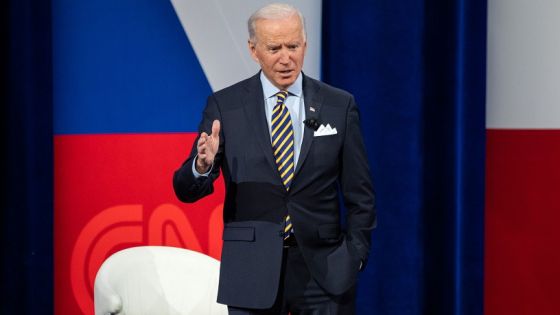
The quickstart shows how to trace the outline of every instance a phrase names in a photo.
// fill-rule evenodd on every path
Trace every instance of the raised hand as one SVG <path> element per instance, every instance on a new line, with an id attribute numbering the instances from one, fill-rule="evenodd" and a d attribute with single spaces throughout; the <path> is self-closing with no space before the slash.
<path id="1" fill-rule="evenodd" d="M 219 146 L 220 120 L 214 120 L 212 126 L 211 136 L 204 132 L 202 132 L 197 143 L 197 148 L 198 156 L 196 160 L 196 171 L 202 174 L 207 172 L 212 165 Z"/>

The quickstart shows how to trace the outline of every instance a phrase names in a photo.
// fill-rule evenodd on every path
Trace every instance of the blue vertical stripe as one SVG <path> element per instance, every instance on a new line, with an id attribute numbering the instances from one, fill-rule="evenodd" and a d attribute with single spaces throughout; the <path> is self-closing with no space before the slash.
<path id="1" fill-rule="evenodd" d="M 0 314 L 53 314 L 53 308 L 53 176 L 52 99 L 51 29 L 50 0 L 7 0 L 0 3 L 0 18 L 4 43 L 0 60 L 3 78 L 0 95 L 0 121 L 3 153 L 0 165 L 1 192 L 0 201 L 0 246 L 1 250 L 0 289 Z"/>
<path id="2" fill-rule="evenodd" d="M 463 314 L 462 281 L 464 264 L 462 262 L 463 256 L 462 222 L 464 211 L 463 186 L 465 166 L 463 162 L 464 146 L 464 136 L 463 132 L 465 127 L 462 118 L 465 109 L 464 98 L 464 71 L 465 63 L 463 50 L 465 39 L 464 34 L 465 30 L 464 9 L 464 5 L 463 0 L 457 0 L 456 17 L 457 32 L 456 33 L 456 47 L 455 76 L 456 84 L 454 88 L 456 92 L 455 103 L 457 108 L 455 112 L 456 115 L 454 119 L 456 123 L 455 132 L 456 132 L 455 143 L 455 150 L 456 154 L 454 167 L 455 171 L 455 183 L 454 187 L 456 216 L 455 217 L 455 241 L 454 248 L 455 252 L 454 267 L 454 280 L 455 284 L 454 289 L 454 314 Z"/>
<path id="3" fill-rule="evenodd" d="M 361 121 L 376 188 L 379 224 L 373 235 L 373 246 L 369 264 L 359 280 L 357 314 L 483 314 L 483 251 L 484 207 L 486 6 L 486 0 L 469 1 L 361 1 L 343 2 L 323 1 L 323 78 L 327 82 L 350 91 L 355 95 L 361 114 Z"/>

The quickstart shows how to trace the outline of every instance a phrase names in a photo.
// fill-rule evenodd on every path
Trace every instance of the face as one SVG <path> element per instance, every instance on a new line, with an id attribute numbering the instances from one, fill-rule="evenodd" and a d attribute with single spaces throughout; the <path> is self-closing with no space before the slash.
<path id="1" fill-rule="evenodd" d="M 249 48 L 253 59 L 260 64 L 261 69 L 265 75 L 274 85 L 280 89 L 285 89 L 294 83 L 301 71 L 306 50 L 306 43 L 303 33 L 303 28 L 297 15 L 292 16 L 284 19 L 275 19 L 271 20 L 261 19 L 256 21 L 255 28 L 255 42 L 249 41 Z"/>

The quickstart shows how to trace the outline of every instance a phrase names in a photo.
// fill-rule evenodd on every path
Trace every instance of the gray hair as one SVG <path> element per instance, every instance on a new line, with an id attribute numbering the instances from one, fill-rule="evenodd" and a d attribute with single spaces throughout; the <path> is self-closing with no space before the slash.
<path id="1" fill-rule="evenodd" d="M 279 19 L 288 18 L 296 14 L 299 18 L 302 26 L 303 37 L 305 41 L 306 35 L 305 20 L 303 15 L 298 9 L 291 5 L 283 3 L 274 3 L 265 6 L 261 8 L 252 14 L 248 20 L 248 24 L 249 40 L 254 43 L 256 40 L 256 21 L 262 19 Z"/>

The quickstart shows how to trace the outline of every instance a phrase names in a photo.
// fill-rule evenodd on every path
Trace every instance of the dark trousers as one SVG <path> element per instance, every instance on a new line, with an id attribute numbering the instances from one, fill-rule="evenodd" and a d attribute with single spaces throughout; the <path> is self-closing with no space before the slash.
<path id="1" fill-rule="evenodd" d="M 324 291 L 315 281 L 311 276 L 298 246 L 284 248 L 281 281 L 277 297 L 275 303 L 272 308 L 263 310 L 259 309 L 248 309 L 232 307 L 228 307 L 229 315 L 285 315 L 289 314 L 294 315 L 351 315 L 355 313 L 355 287 L 342 295 L 338 296 L 331 295 Z"/>

